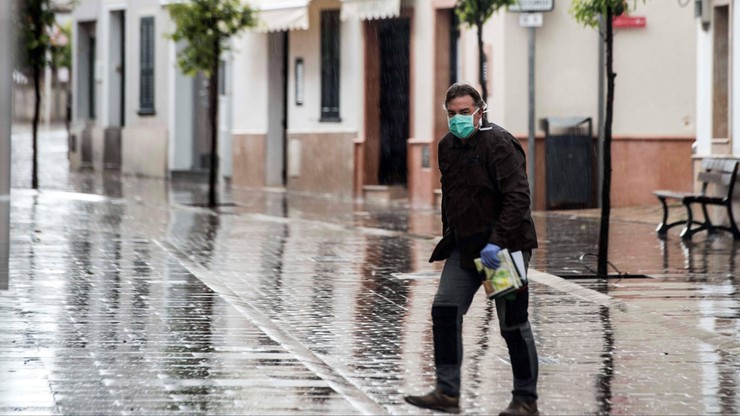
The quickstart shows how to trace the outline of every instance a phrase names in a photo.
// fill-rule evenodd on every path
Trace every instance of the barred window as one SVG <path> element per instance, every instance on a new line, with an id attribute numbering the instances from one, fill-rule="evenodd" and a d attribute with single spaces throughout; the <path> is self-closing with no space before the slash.
<path id="1" fill-rule="evenodd" d="M 155 95 L 155 87 L 154 68 L 155 50 L 154 17 L 141 17 L 140 31 L 140 95 L 139 114 L 144 115 L 155 114 L 155 109 L 154 101 Z"/>

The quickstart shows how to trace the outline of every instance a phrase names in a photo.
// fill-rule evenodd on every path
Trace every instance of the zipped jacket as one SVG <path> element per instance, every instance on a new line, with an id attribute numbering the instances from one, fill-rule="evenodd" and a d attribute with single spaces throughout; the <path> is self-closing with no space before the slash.
<path id="1" fill-rule="evenodd" d="M 443 238 L 435 248 L 429 262 L 447 259 L 455 246 L 461 251 L 461 268 L 474 269 L 473 259 L 480 257 L 480 252 L 488 242 L 513 251 L 537 248 L 536 231 L 531 217 L 529 185 L 526 173 L 526 163 L 525 154 L 517 139 L 500 126 L 490 123 L 480 128 L 465 142 L 448 132 L 438 144 L 438 157 L 441 174 Z"/>

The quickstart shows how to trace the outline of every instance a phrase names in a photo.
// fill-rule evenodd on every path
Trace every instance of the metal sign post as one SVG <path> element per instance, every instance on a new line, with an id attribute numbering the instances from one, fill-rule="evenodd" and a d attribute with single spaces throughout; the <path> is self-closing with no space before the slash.
<path id="1" fill-rule="evenodd" d="M 14 42 L 13 30 L 15 26 L 13 20 L 13 9 L 14 1 L 0 1 L 0 290 L 7 290 L 9 285 L 9 263 L 10 185 L 11 137 L 12 105 L 12 85 Z"/>
<path id="2" fill-rule="evenodd" d="M 531 25 L 528 29 L 528 76 L 529 80 L 528 97 L 528 151 L 530 155 L 530 162 L 528 166 L 528 174 L 530 186 L 530 198 L 532 208 L 534 208 L 535 192 L 535 171 L 536 173 L 535 151 L 536 134 L 535 127 L 535 32 L 536 28 Z"/>
<path id="3" fill-rule="evenodd" d="M 535 146 L 536 135 L 535 124 L 535 52 L 536 28 L 543 26 L 543 17 L 542 12 L 548 12 L 553 10 L 554 6 L 554 0 L 520 0 L 515 4 L 507 8 L 509 12 L 523 13 L 519 16 L 519 25 L 528 29 L 528 77 L 529 81 L 528 94 L 528 154 L 529 160 L 527 173 L 530 186 L 530 199 L 532 208 L 534 209 L 535 193 L 535 175 L 536 171 Z"/>

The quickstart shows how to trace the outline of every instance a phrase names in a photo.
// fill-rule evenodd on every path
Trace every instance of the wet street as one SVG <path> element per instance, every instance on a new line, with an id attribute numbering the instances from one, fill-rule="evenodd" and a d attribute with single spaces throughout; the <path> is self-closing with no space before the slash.
<path id="1" fill-rule="evenodd" d="M 0 293 L 0 414 L 433 414 L 404 404 L 402 396 L 426 392 L 434 383 L 430 308 L 441 265 L 427 262 L 440 228 L 437 211 L 410 211 L 401 206 L 382 207 L 263 189 L 222 189 L 223 206 L 215 211 L 203 208 L 207 189 L 203 184 L 125 177 L 116 173 L 68 172 L 65 134 L 49 132 L 41 140 L 40 191 L 30 190 L 30 135 L 18 127 L 13 137 L 10 289 Z M 544 415 L 587 414 L 640 414 L 659 415 L 738 414 L 740 410 L 740 302 L 736 266 L 740 245 L 725 236 L 682 243 L 675 232 L 665 240 L 655 238 L 655 223 L 640 217 L 613 221 L 610 261 L 622 276 L 602 283 L 593 279 L 599 220 L 574 213 L 534 213 L 541 245 L 532 260 L 530 315 L 540 357 L 539 406 Z M 466 414 L 496 414 L 507 405 L 512 384 L 508 356 L 491 303 L 480 292 L 465 320 L 465 352 L 461 406 Z"/>

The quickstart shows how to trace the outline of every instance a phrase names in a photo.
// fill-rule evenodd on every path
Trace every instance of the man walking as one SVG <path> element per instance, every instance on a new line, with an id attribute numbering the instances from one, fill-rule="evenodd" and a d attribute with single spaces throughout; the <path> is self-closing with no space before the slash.
<path id="1" fill-rule="evenodd" d="M 449 131 L 439 143 L 438 154 L 441 173 L 443 237 L 433 252 L 430 261 L 446 260 L 432 307 L 433 333 L 437 382 L 434 390 L 426 395 L 404 397 L 407 402 L 418 407 L 453 413 L 460 413 L 459 401 L 461 378 L 463 318 L 481 284 L 481 276 L 476 272 L 474 261 L 478 256 L 486 267 L 495 268 L 499 266 L 498 252 L 504 248 L 514 251 L 522 250 L 526 268 L 533 250 L 538 245 L 530 210 L 530 199 L 524 152 L 517 140 L 503 128 L 484 121 L 483 113 L 486 107 L 477 90 L 468 84 L 455 83 L 448 89 L 445 99 Z M 500 415 L 538 415 L 536 386 L 538 374 L 538 361 L 533 334 L 528 319 L 528 286 L 517 291 L 515 299 L 495 299 L 500 332 L 507 344 L 513 375 L 513 397 L 509 405 Z"/>

